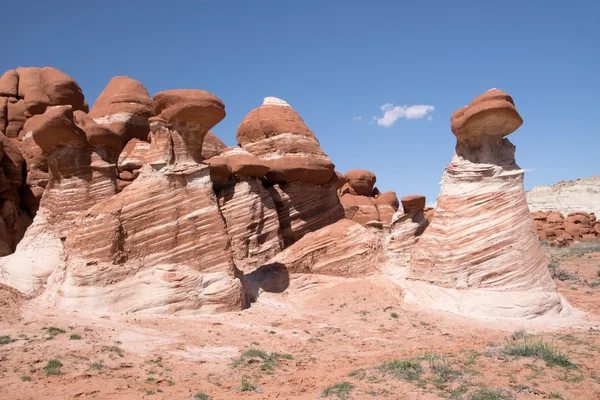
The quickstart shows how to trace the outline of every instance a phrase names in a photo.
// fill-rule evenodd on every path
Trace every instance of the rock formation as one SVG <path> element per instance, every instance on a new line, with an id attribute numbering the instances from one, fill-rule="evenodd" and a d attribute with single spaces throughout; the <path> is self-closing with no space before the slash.
<path id="1" fill-rule="evenodd" d="M 5 173 L 10 175 L 12 184 L 10 195 L 18 215 L 24 215 L 23 211 L 30 217 L 25 220 L 35 217 L 40 200 L 49 178 L 48 166 L 40 148 L 32 138 L 28 120 L 36 115 L 43 114 L 49 106 L 68 105 L 80 112 L 87 112 L 88 106 L 80 87 L 73 79 L 61 71 L 51 67 L 29 67 L 6 71 L 0 78 L 0 129 L 5 150 L 2 162 Z M 20 239 L 19 228 L 8 242 L 15 243 Z M 26 174 L 21 170 L 26 164 Z M 5 198 L 9 195 L 5 192 L 1 197 Z"/>
<path id="2" fill-rule="evenodd" d="M 63 262 L 63 242 L 67 237 L 76 219 L 86 210 L 96 203 L 115 194 L 116 190 L 116 170 L 114 164 L 109 164 L 96 152 L 105 153 L 99 146 L 94 147 L 88 142 L 87 133 L 75 118 L 72 105 L 47 107 L 45 113 L 36 115 L 29 120 L 31 137 L 41 149 L 48 164 L 49 178 L 40 207 L 32 224 L 17 247 L 15 253 L 0 260 L 0 281 L 26 293 L 33 293 L 42 287 L 51 273 Z M 96 240 L 91 240 L 89 245 L 93 245 Z"/>
<path id="3" fill-rule="evenodd" d="M 215 96 L 202 90 L 172 90 L 155 94 L 153 102 L 155 117 L 150 119 L 150 145 L 138 178 L 121 192 L 94 205 L 78 220 L 65 241 L 66 263 L 57 269 L 49 280 L 44 301 L 60 307 L 72 309 L 81 308 L 101 311 L 170 313 L 180 311 L 205 313 L 243 308 L 245 299 L 238 271 L 232 262 L 226 226 L 220 212 L 210 178 L 209 166 L 200 163 L 203 141 L 207 131 L 225 117 L 224 104 Z"/>
<path id="4" fill-rule="evenodd" d="M 398 199 L 395 192 L 391 191 L 380 194 L 378 189 L 374 187 L 377 178 L 373 172 L 364 170 L 357 169 L 348 171 L 344 176 L 345 182 L 341 188 L 340 193 L 340 200 L 344 208 L 346 218 L 360 223 L 364 225 L 376 222 L 380 222 L 386 225 L 391 225 L 393 214 L 398 210 L 399 204 Z"/>
<path id="5" fill-rule="evenodd" d="M 573 241 L 584 240 L 591 240 L 600 237 L 600 221 L 597 221 L 595 213 L 577 212 L 567 214 L 566 219 L 559 211 L 537 211 L 530 214 L 533 216 L 533 224 L 541 241 L 549 240 L 551 245 L 570 245 Z"/>
<path id="6" fill-rule="evenodd" d="M 88 115 L 98 124 L 112 131 L 121 138 L 123 147 L 133 138 L 147 140 L 149 131 L 149 126 L 148 119 L 154 115 L 152 101 L 145 87 L 138 81 L 127 76 L 117 76 L 112 78 L 97 99 Z"/>
<path id="7" fill-rule="evenodd" d="M 424 214 L 424 209 L 426 198 L 420 194 L 401 197 L 402 209 L 394 214 L 391 224 L 391 228 L 389 234 L 385 236 L 387 255 L 394 261 L 396 265 L 405 265 L 408 261 L 411 251 L 427 228 L 429 223 Z"/>
<path id="8" fill-rule="evenodd" d="M 361 277 L 376 272 L 381 268 L 385 261 L 381 240 L 367 228 L 353 221 L 344 219 L 313 232 L 309 233 L 285 250 L 268 261 L 267 265 L 283 265 L 290 274 L 315 274 L 345 277 Z"/>
<path id="9" fill-rule="evenodd" d="M 474 99 L 469 105 L 458 110 L 452 116 L 452 130 L 457 138 L 455 154 L 445 171 L 434 217 L 430 225 L 421 237 L 411 256 L 409 278 L 412 282 L 407 288 L 406 301 L 419 303 L 431 308 L 483 317 L 523 317 L 530 318 L 551 313 L 567 312 L 569 307 L 557 292 L 550 275 L 529 215 L 523 184 L 523 170 L 518 167 L 514 158 L 515 147 L 504 137 L 517 129 L 523 123 L 511 97 L 500 90 L 493 89 Z"/>
<path id="10" fill-rule="evenodd" d="M 527 201 L 531 211 L 556 211 L 562 214 L 566 214 L 583 211 L 582 212 L 600 214 L 600 175 L 587 178 L 583 178 L 566 182 L 562 181 L 550 186 L 536 186 L 532 190 L 527 192 Z"/>
<path id="11" fill-rule="evenodd" d="M 336 176 L 333 163 L 320 147 L 318 140 L 299 115 L 285 101 L 272 97 L 267 97 L 261 106 L 251 111 L 240 124 L 236 134 L 239 146 L 265 163 L 269 168 L 264 180 L 268 184 L 273 184 L 269 189 L 274 200 L 278 215 L 281 232 L 286 246 L 295 242 L 307 233 L 336 222 L 344 216 L 343 209 L 337 196 Z"/>

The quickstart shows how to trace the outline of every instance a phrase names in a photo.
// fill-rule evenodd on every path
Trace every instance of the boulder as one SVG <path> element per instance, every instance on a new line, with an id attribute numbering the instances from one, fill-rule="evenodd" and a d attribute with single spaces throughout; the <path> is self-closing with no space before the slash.
<path id="1" fill-rule="evenodd" d="M 346 218 L 362 224 L 365 224 L 372 221 L 380 221 L 380 217 L 376 203 L 374 198 L 365 196 L 348 194 L 344 194 L 340 199 Z"/>
<path id="2" fill-rule="evenodd" d="M 219 138 L 209 131 L 205 136 L 203 145 L 202 150 L 202 158 L 206 159 L 220 155 L 224 151 L 227 146 Z"/>
<path id="3" fill-rule="evenodd" d="M 271 97 L 267 97 L 261 106 L 251 111 L 240 124 L 236 133 L 238 145 L 264 162 L 270 167 L 266 178 L 271 183 L 282 183 L 298 181 L 314 184 L 325 184 L 331 179 L 334 169 L 334 165 L 328 156 L 323 152 L 317 139 L 296 111 L 285 101 Z"/>
<path id="4" fill-rule="evenodd" d="M 153 110 L 153 102 L 146 89 L 140 82 L 127 76 L 115 76 L 109 82 L 103 91 L 98 97 L 88 115 L 99 125 L 108 129 L 121 138 L 123 147 L 132 139 L 148 140 L 149 126 L 148 119 L 154 115 Z"/>
<path id="5" fill-rule="evenodd" d="M 7 97 L 18 97 L 18 88 L 19 76 L 16 70 L 7 70 L 0 78 L 0 96 Z"/>
<path id="6" fill-rule="evenodd" d="M 364 196 L 373 196 L 373 189 L 376 181 L 376 177 L 374 173 L 369 171 L 357 169 L 348 171 L 344 176 L 349 186 L 354 190 L 356 194 Z"/>
<path id="7" fill-rule="evenodd" d="M 523 121 L 516 108 L 512 97 L 503 91 L 493 88 L 473 99 L 469 105 L 459 109 L 452 114 L 451 119 L 451 129 L 459 142 L 465 143 L 469 143 L 473 146 L 478 146 L 485 137 L 489 136 L 497 138 L 501 138 L 512 133 L 522 125 Z"/>
<path id="8" fill-rule="evenodd" d="M 25 115 L 28 117 L 38 114 L 44 113 L 47 107 L 59 105 L 71 105 L 74 110 L 88 111 L 87 105 L 80 87 L 75 80 L 63 72 L 55 68 L 49 67 L 38 68 L 36 67 L 29 67 L 25 68 L 17 68 L 16 72 L 19 76 L 18 89 L 18 97 L 24 99 Z"/>
<path id="9" fill-rule="evenodd" d="M 401 201 L 403 207 L 404 213 L 409 214 L 407 213 L 422 211 L 424 210 L 426 202 L 426 197 L 422 195 L 411 195 L 407 196 L 402 196 Z"/>
<path id="10" fill-rule="evenodd" d="M 380 221 L 385 224 L 390 225 L 392 221 L 393 215 L 397 212 L 399 207 L 399 203 L 398 198 L 395 192 L 391 191 L 387 191 L 376 198 L 374 202 L 376 206 Z"/>

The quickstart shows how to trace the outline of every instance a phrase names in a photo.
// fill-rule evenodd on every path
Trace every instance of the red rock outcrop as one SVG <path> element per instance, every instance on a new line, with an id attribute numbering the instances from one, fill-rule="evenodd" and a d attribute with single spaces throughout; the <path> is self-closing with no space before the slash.
<path id="1" fill-rule="evenodd" d="M 533 225 L 536 230 L 541 241 L 548 241 L 551 246 L 564 246 L 569 245 L 575 241 L 596 239 L 600 237 L 600 222 L 596 220 L 595 213 L 577 212 L 568 213 L 565 219 L 559 211 L 536 211 L 531 214 L 533 221 Z"/>
<path id="2" fill-rule="evenodd" d="M 431 308 L 481 317 L 520 317 L 531 318 L 547 314 L 567 313 L 570 307 L 558 293 L 550 275 L 529 215 L 523 184 L 523 170 L 516 165 L 514 157 L 515 147 L 503 137 L 513 132 L 522 123 L 511 97 L 503 92 L 493 89 L 478 97 L 468 106 L 455 112 L 452 117 L 452 130 L 457 138 L 456 150 L 452 161 L 446 168 L 433 220 L 416 245 L 411 256 L 409 278 L 413 282 L 407 286 L 406 301 L 418 303 Z"/>
<path id="3" fill-rule="evenodd" d="M 220 100 L 208 92 L 197 90 L 175 90 L 158 93 L 154 98 L 155 117 L 151 119 L 150 146 L 138 178 L 121 192 L 94 205 L 77 222 L 65 242 L 66 264 L 53 273 L 44 296 L 47 302 L 63 308 L 82 308 L 100 311 L 173 313 L 179 311 L 205 313 L 243 308 L 245 301 L 244 292 L 231 256 L 226 226 L 220 212 L 210 178 L 209 167 L 199 163 L 204 135 L 225 116 L 224 106 Z"/>
<path id="4" fill-rule="evenodd" d="M 89 143 L 83 125 L 77 125 L 71 105 L 47 107 L 45 114 L 36 115 L 27 121 L 31 131 L 30 137 L 43 151 L 43 157 L 47 160 L 49 177 L 41 204 L 34 221 L 17 247 L 15 253 L 0 260 L 0 281 L 27 293 L 33 293 L 43 286 L 49 276 L 63 261 L 63 241 L 67 236 L 77 217 L 94 204 L 115 194 L 116 190 L 116 165 L 105 162 Z"/>
<path id="5" fill-rule="evenodd" d="M 344 219 L 313 232 L 309 233 L 285 250 L 268 261 L 266 265 L 282 265 L 291 274 L 315 274 L 346 277 L 362 277 L 379 271 L 385 261 L 381 240 L 367 228 L 356 222 L 345 219 Z"/>
<path id="6" fill-rule="evenodd" d="M 239 126 L 236 134 L 239 146 L 257 157 L 269 165 L 268 181 L 278 183 L 298 181 L 315 184 L 325 184 L 331 179 L 334 169 L 334 165 L 328 156 L 323 152 L 317 139 L 296 111 L 284 101 L 273 97 L 267 97 L 261 106 L 251 111 L 244 119 Z"/>
<path id="7" fill-rule="evenodd" d="M 208 159 L 220 155 L 227 147 L 224 142 L 211 132 L 209 131 L 206 135 L 204 141 L 202 151 L 202 159 Z"/>
<path id="8" fill-rule="evenodd" d="M 329 185 L 317 185 L 297 181 L 284 184 L 277 184 L 269 188 L 277 210 L 281 232 L 284 239 L 285 246 L 289 246 L 306 234 L 332 224 L 344 218 L 344 210 L 338 198 L 335 186 Z"/>
<path id="9" fill-rule="evenodd" d="M 39 201 L 48 182 L 48 170 L 46 161 L 41 150 L 31 137 L 31 131 L 28 127 L 28 119 L 36 115 L 44 113 L 48 107 L 60 105 L 70 105 L 73 109 L 83 113 L 87 111 L 88 107 L 80 87 L 73 79 L 61 71 L 50 67 L 39 68 L 33 67 L 6 71 L 0 78 L 0 131 L 10 138 L 17 150 L 27 167 L 26 180 L 19 164 L 19 174 L 22 185 L 13 189 L 13 198 L 17 199 L 15 204 L 21 210 L 25 211 L 30 217 L 34 216 L 39 206 Z M 8 150 L 10 154 L 14 155 L 15 151 Z"/>
<path id="10" fill-rule="evenodd" d="M 402 209 L 395 213 L 392 220 L 389 234 L 385 235 L 386 249 L 388 256 L 398 265 L 405 266 L 409 259 L 411 251 L 430 224 L 424 213 L 425 196 L 415 195 L 401 197 Z"/>
<path id="11" fill-rule="evenodd" d="M 121 146 L 125 146 L 133 138 L 144 140 L 148 140 L 149 126 L 148 119 L 154 115 L 153 108 L 153 102 L 146 89 L 140 82 L 127 76 L 115 76 L 109 82 L 103 91 L 98 97 L 88 115 L 98 124 L 110 130 L 121 138 Z"/>
<path id="12" fill-rule="evenodd" d="M 389 191 L 382 194 L 379 191 L 374 185 L 376 181 L 376 177 L 374 173 L 369 171 L 357 169 L 348 171 L 344 176 L 343 180 L 345 181 L 339 192 L 340 200 L 344 208 L 346 218 L 360 223 L 364 225 L 373 225 L 373 223 L 380 222 L 388 227 L 392 223 L 393 214 L 397 212 L 399 205 L 398 199 L 395 192 Z"/>
<path id="13" fill-rule="evenodd" d="M 278 253 L 283 249 L 283 239 L 280 232 L 278 215 L 274 202 L 268 189 L 264 188 L 261 181 L 257 177 L 248 176 L 239 178 L 237 183 L 223 188 L 218 192 L 219 206 L 222 214 L 226 222 L 228 235 L 231 241 L 231 250 L 234 262 L 239 269 L 245 272 L 260 265 Z"/>

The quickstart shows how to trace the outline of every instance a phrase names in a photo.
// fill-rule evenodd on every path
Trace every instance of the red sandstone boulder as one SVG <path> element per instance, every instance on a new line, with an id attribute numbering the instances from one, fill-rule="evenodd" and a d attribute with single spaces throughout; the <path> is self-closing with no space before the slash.
<path id="1" fill-rule="evenodd" d="M 344 194 L 340 200 L 344 210 L 346 218 L 361 224 L 365 224 L 374 221 L 380 221 L 380 216 L 374 198 L 358 195 Z"/>
<path id="2" fill-rule="evenodd" d="M 26 116 L 30 117 L 34 115 L 44 113 L 46 107 L 54 105 L 71 105 L 74 110 L 88 111 L 81 89 L 75 80 L 63 72 L 55 68 L 49 67 L 38 68 L 36 67 L 29 67 L 27 68 L 17 68 L 16 72 L 19 74 L 18 91 L 18 96 L 25 101 Z"/>
<path id="3" fill-rule="evenodd" d="M 261 106 L 251 111 L 244 119 L 239 126 L 236 134 L 239 146 L 268 164 L 270 169 L 266 177 L 269 182 L 287 182 L 300 181 L 315 184 L 325 184 L 331 179 L 334 169 L 334 165 L 328 156 L 323 152 L 317 139 L 313 133 L 304 122 L 298 113 L 282 100 L 268 96 Z"/>
<path id="4" fill-rule="evenodd" d="M 491 89 L 481 95 L 474 98 L 469 105 L 459 109 L 452 114 L 451 121 L 451 129 L 457 138 L 459 142 L 468 142 L 477 143 L 480 137 L 488 135 L 497 136 L 505 136 L 510 134 L 520 127 L 523 121 L 515 107 L 512 97 L 503 91 L 496 89 Z"/>
<path id="5" fill-rule="evenodd" d="M 225 149 L 227 147 L 224 142 L 211 132 L 209 131 L 205 136 L 203 145 L 202 150 L 202 158 L 206 159 L 220 155 Z"/>
<path id="6" fill-rule="evenodd" d="M 554 211 L 550 213 L 546 219 L 547 222 L 550 223 L 559 223 L 559 224 L 564 222 L 564 219 L 561 213 Z"/>
<path id="7" fill-rule="evenodd" d="M 394 191 L 388 191 L 378 196 L 374 201 L 379 215 L 380 222 L 388 225 L 392 223 L 392 219 L 394 214 L 398 211 L 399 205 L 398 197 Z"/>
<path id="8" fill-rule="evenodd" d="M 565 220 L 566 222 L 571 223 L 585 225 L 583 226 L 588 226 L 590 221 L 589 220 L 589 216 L 588 218 L 587 214 L 583 215 L 579 213 L 577 214 L 569 214 Z"/>
<path id="9" fill-rule="evenodd" d="M 154 115 L 153 110 L 153 103 L 145 87 L 138 81 L 127 76 L 117 76 L 112 78 L 97 99 L 88 115 L 98 124 L 110 130 L 120 137 L 123 145 L 124 145 L 134 138 L 145 140 L 148 139 L 149 128 L 148 119 Z"/>
<path id="10" fill-rule="evenodd" d="M 87 142 L 84 132 L 76 127 L 74 121 L 73 108 L 70 106 L 56 106 L 48 109 L 44 114 L 40 114 L 33 117 L 28 121 L 28 125 L 31 130 L 34 140 L 39 147 L 46 152 L 52 150 L 55 146 L 74 145 L 80 145 Z"/>
<path id="11" fill-rule="evenodd" d="M 18 86 L 19 78 L 18 73 L 14 70 L 7 70 L 0 78 L 0 96 L 9 97 L 18 97 Z"/>
<path id="12" fill-rule="evenodd" d="M 126 145 L 121 152 L 118 158 L 118 171 L 130 171 L 139 170 L 145 164 L 145 156 L 150 147 L 150 143 L 134 138 L 133 138 Z"/>
<path id="13" fill-rule="evenodd" d="M 348 184 L 358 195 L 367 196 L 372 196 L 373 191 L 376 180 L 376 177 L 374 173 L 369 171 L 358 169 L 347 171 L 344 176 L 347 180 Z"/>
<path id="14" fill-rule="evenodd" d="M 408 196 L 402 196 L 401 201 L 403 207 L 404 213 L 407 214 L 414 212 L 419 212 L 424 210 L 426 201 L 426 197 L 421 195 L 412 195 Z"/>
<path id="15" fill-rule="evenodd" d="M 9 98 L 7 104 L 7 113 L 6 136 L 10 138 L 17 138 L 23 127 L 26 120 L 25 114 L 26 110 L 24 100 L 18 100 L 14 98 Z"/>
<path id="16" fill-rule="evenodd" d="M 82 111 L 77 110 L 73 114 L 76 125 L 85 132 L 88 143 L 99 151 L 101 156 L 107 161 L 115 164 L 123 146 L 121 137 L 111 130 L 104 126 L 98 124 L 90 117 Z"/>

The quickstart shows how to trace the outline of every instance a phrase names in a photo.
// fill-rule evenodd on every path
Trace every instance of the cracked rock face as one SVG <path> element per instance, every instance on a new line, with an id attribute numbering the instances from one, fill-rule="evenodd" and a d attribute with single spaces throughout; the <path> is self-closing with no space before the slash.
<path id="1" fill-rule="evenodd" d="M 569 306 L 558 294 L 551 278 L 535 231 L 532 226 L 523 186 L 523 170 L 518 167 L 514 158 L 515 147 L 505 137 L 522 124 L 511 97 L 495 88 L 474 99 L 469 106 L 454 113 L 452 119 L 452 129 L 457 138 L 456 151 L 444 174 L 433 220 L 416 245 L 411 256 L 409 278 L 413 282 L 404 299 L 432 308 L 483 317 L 532 317 L 548 314 L 568 313 Z"/>

